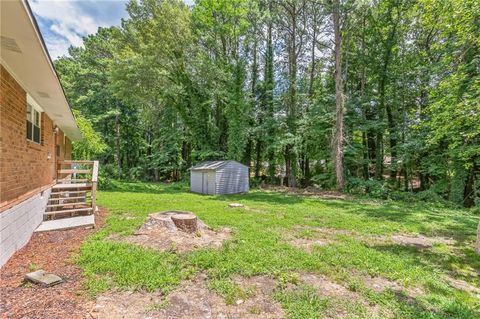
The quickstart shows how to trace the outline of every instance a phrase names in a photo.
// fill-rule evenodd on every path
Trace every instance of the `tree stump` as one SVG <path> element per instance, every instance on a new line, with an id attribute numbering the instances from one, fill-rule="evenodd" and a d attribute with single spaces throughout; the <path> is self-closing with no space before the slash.
<path id="1" fill-rule="evenodd" d="M 195 215 L 191 214 L 176 214 L 171 216 L 171 218 L 175 225 L 178 229 L 188 233 L 193 233 L 197 231 L 198 230 L 197 223 L 197 218 Z"/>

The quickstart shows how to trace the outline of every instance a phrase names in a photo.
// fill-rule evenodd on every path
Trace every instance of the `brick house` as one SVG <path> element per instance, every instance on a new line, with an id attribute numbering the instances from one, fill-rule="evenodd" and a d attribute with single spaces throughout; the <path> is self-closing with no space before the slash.
<path id="1" fill-rule="evenodd" d="M 26 0 L 0 1 L 1 26 L 0 81 L 0 268 L 12 254 L 26 244 L 35 230 L 44 221 L 49 206 L 62 208 L 60 204 L 66 203 L 63 196 L 70 196 L 66 199 L 74 198 L 66 192 L 59 193 L 57 198 L 50 198 L 61 176 L 72 184 L 72 154 L 72 141 L 80 140 L 82 137 L 59 80 L 33 15 Z M 70 169 L 58 169 L 66 163 Z M 79 185 L 72 190 L 79 191 L 83 185 Z M 74 207 L 70 200 L 68 208 Z"/>

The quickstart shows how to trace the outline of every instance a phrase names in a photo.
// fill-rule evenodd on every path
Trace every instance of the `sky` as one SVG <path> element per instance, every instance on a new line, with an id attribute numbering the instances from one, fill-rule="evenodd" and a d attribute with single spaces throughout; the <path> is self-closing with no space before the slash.
<path id="1" fill-rule="evenodd" d="M 28 0 L 32 10 L 36 18 L 52 59 L 68 54 L 68 49 L 71 45 L 76 46 L 82 46 L 82 38 L 87 35 L 95 33 L 99 27 L 106 27 L 114 25 L 119 26 L 122 18 L 127 18 L 127 13 L 124 7 L 129 0 Z M 184 0 L 188 5 L 192 4 L 194 0 Z"/>

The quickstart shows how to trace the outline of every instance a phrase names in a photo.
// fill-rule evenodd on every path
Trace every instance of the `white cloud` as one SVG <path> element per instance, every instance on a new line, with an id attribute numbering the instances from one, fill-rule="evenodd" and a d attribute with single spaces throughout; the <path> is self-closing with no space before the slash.
<path id="1" fill-rule="evenodd" d="M 63 24 L 52 24 L 50 28 L 50 30 L 59 35 L 65 38 L 68 42 L 74 46 L 82 46 L 83 42 L 81 36 L 78 34 L 72 31 L 66 26 Z"/>
<path id="2" fill-rule="evenodd" d="M 28 0 L 33 12 L 39 21 L 40 28 L 48 49 L 52 58 L 55 59 L 60 56 L 68 54 L 68 49 L 71 45 L 76 46 L 83 46 L 82 38 L 87 35 L 95 33 L 99 27 L 106 27 L 120 24 L 121 19 L 127 16 L 125 5 L 128 0 Z M 193 5 L 196 0 L 183 0 L 188 5 Z"/>
<path id="3" fill-rule="evenodd" d="M 120 18 L 126 15 L 124 8 L 125 0 L 109 1 L 105 0 L 101 1 L 87 0 L 76 1 L 70 0 L 30 0 L 29 3 L 35 15 L 41 19 L 40 25 L 48 48 L 53 59 L 66 54 L 70 45 L 79 46 L 83 45 L 82 37 L 96 32 L 99 27 L 105 27 L 120 23 Z"/>

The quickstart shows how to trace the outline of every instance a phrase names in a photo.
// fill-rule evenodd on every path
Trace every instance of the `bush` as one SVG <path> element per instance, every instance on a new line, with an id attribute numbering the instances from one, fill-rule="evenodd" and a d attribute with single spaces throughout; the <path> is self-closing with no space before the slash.
<path id="1" fill-rule="evenodd" d="M 352 194 L 367 195 L 374 198 L 384 199 L 388 199 L 391 193 L 391 191 L 387 183 L 381 181 L 373 180 L 366 180 L 359 178 L 351 178 L 347 180 L 346 189 L 347 192 Z"/>
<path id="2" fill-rule="evenodd" d="M 322 173 L 312 176 L 311 180 L 313 184 L 316 188 L 317 187 L 321 189 L 329 189 L 333 187 L 334 185 L 334 176 L 333 174 L 329 172 L 324 172 L 326 173 Z"/>
<path id="3" fill-rule="evenodd" d="M 446 200 L 436 192 L 435 191 L 434 189 L 427 189 L 429 190 L 422 191 L 415 194 L 415 196 L 418 201 L 433 202 L 437 202 L 446 203 Z"/>
<path id="4" fill-rule="evenodd" d="M 101 190 L 108 190 L 112 188 L 112 179 L 119 175 L 115 165 L 110 164 L 106 164 L 104 165 L 100 165 L 99 167 L 98 184 L 98 188 Z"/>

